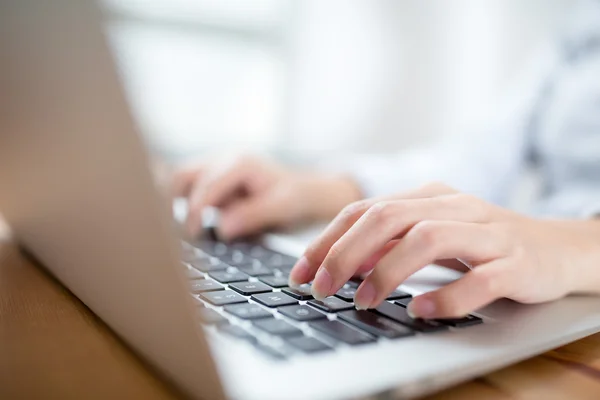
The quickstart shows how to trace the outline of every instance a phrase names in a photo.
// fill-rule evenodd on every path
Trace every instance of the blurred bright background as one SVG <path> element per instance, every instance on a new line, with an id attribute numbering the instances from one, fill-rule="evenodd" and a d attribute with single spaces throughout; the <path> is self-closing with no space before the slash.
<path id="1" fill-rule="evenodd" d="M 493 108 L 504 88 L 516 77 L 528 58 L 560 25 L 573 2 L 567 0 L 319 0 L 106 0 L 108 26 L 131 102 L 141 128 L 153 146 L 171 159 L 186 159 L 202 153 L 236 149 L 252 149 L 317 153 L 344 152 L 392 152 L 456 133 Z"/>

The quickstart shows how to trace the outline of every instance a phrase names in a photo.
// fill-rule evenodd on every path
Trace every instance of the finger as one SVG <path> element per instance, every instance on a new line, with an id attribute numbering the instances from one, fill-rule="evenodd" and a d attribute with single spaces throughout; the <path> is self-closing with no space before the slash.
<path id="1" fill-rule="evenodd" d="M 487 305 L 500 298 L 507 296 L 511 286 L 511 281 L 515 279 L 514 275 L 506 270 L 511 268 L 508 259 L 501 259 L 482 265 L 467 273 L 461 278 L 437 290 L 416 297 L 409 303 L 408 310 L 409 314 L 414 317 L 429 319 L 460 318 Z"/>
<path id="2" fill-rule="evenodd" d="M 387 199 L 411 199 L 432 197 L 450 193 L 455 193 L 455 190 L 445 185 L 434 183 L 415 190 L 391 197 L 369 199 L 353 203 L 344 208 L 334 219 L 323 232 L 308 248 L 297 264 L 292 270 L 290 276 L 292 283 L 305 283 L 313 279 L 317 270 L 318 270 L 333 244 L 375 203 Z"/>
<path id="3" fill-rule="evenodd" d="M 416 224 L 421 221 L 428 220 L 472 222 L 483 222 L 487 220 L 488 211 L 479 203 L 487 205 L 480 200 L 473 197 L 461 194 L 453 194 L 438 197 L 412 200 L 403 200 L 377 203 L 366 212 L 330 249 L 321 266 L 331 278 L 329 282 L 322 282 L 316 279 L 313 285 L 315 291 L 328 295 L 335 293 L 355 272 L 369 257 L 395 238 L 401 237 Z"/>
<path id="4" fill-rule="evenodd" d="M 407 278 L 419 269 L 440 259 L 457 258 L 467 259 L 474 263 L 484 263 L 496 259 L 504 257 L 506 253 L 506 247 L 503 243 L 503 238 L 495 233 L 490 224 L 483 224 L 448 221 L 424 221 L 414 226 L 394 248 L 384 257 L 379 262 L 357 290 L 355 297 L 357 308 L 372 308 L 378 305 Z"/>
<path id="5" fill-rule="evenodd" d="M 191 191 L 193 184 L 199 177 L 202 173 L 202 167 L 198 166 L 190 166 L 176 170 L 172 177 L 171 192 L 173 197 L 188 197 Z"/>
<path id="6" fill-rule="evenodd" d="M 274 194 L 270 193 L 265 195 L 247 197 L 239 200 L 221 211 L 221 216 L 218 230 L 219 236 L 225 240 L 229 240 L 257 233 L 266 228 L 273 225 L 279 221 L 283 202 L 278 199 Z"/>
<path id="7" fill-rule="evenodd" d="M 202 223 L 202 213 L 204 208 L 208 206 L 218 206 L 236 192 L 242 187 L 248 172 L 242 163 L 236 163 L 226 168 L 212 172 L 207 176 L 202 179 L 197 180 L 189 196 L 189 211 L 186 223 L 188 230 L 192 235 L 196 235 L 201 227 Z"/>

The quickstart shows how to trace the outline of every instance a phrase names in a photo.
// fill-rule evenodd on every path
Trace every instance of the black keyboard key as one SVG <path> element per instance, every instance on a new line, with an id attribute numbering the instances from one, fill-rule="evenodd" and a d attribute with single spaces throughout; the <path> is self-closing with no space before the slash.
<path id="1" fill-rule="evenodd" d="M 410 298 L 405 298 L 395 301 L 394 303 L 403 307 L 407 307 L 410 302 L 412 301 L 412 297 L 408 297 Z"/>
<path id="2" fill-rule="evenodd" d="M 185 272 L 188 278 L 191 279 L 204 279 L 204 275 L 202 274 L 198 271 L 194 269 L 186 267 Z"/>
<path id="3" fill-rule="evenodd" d="M 218 259 L 226 264 L 233 266 L 243 265 L 247 265 L 253 262 L 251 258 L 239 251 L 233 250 L 234 251 L 229 251 L 225 254 L 217 257 Z"/>
<path id="4" fill-rule="evenodd" d="M 294 265 L 292 264 L 288 265 L 282 265 L 272 268 L 272 272 L 275 274 L 280 275 L 289 275 Z"/>
<path id="5" fill-rule="evenodd" d="M 447 326 L 433 320 L 413 319 L 408 314 L 406 308 L 385 301 L 376 308 L 373 311 L 411 328 L 412 329 L 422 332 L 433 332 L 447 329 Z"/>
<path id="6" fill-rule="evenodd" d="M 205 324 L 212 325 L 218 325 L 228 323 L 227 319 L 215 311 L 207 308 L 200 310 L 200 317 L 201 321 Z"/>
<path id="7" fill-rule="evenodd" d="M 224 287 L 213 280 L 203 279 L 201 280 L 195 280 L 191 281 L 191 293 L 199 293 L 224 290 Z"/>
<path id="8" fill-rule="evenodd" d="M 357 289 L 353 288 L 342 288 L 334 295 L 339 298 L 340 298 L 345 301 L 352 302 L 354 299 L 355 294 Z"/>
<path id="9" fill-rule="evenodd" d="M 276 253 L 266 258 L 261 257 L 259 259 L 263 264 L 269 268 L 277 268 L 282 267 L 291 268 L 295 265 L 298 260 L 297 258 L 281 254 Z"/>
<path id="10" fill-rule="evenodd" d="M 235 325 L 227 324 L 229 325 L 223 325 L 219 326 L 219 331 L 220 331 L 228 335 L 254 343 L 256 342 L 256 338 L 251 334 L 247 331 L 239 326 Z"/>
<path id="11" fill-rule="evenodd" d="M 229 250 L 227 246 L 224 243 L 206 240 L 207 241 L 199 241 L 192 244 L 203 252 L 212 256 L 217 256 L 215 257 L 226 255 Z"/>
<path id="12" fill-rule="evenodd" d="M 448 319 L 441 319 L 435 320 L 443 324 L 458 328 L 461 328 L 479 324 L 484 322 L 481 318 L 471 315 L 462 318 Z"/>
<path id="13" fill-rule="evenodd" d="M 411 298 L 411 296 L 410 294 L 400 290 L 394 290 L 387 298 L 387 300 L 396 300 L 400 299 Z"/>
<path id="14" fill-rule="evenodd" d="M 279 275 L 277 276 L 270 276 L 260 277 L 259 280 L 264 283 L 272 287 L 276 288 L 280 288 L 287 287 L 288 285 L 288 277 Z"/>
<path id="15" fill-rule="evenodd" d="M 308 302 L 308 304 L 323 311 L 333 313 L 341 311 L 354 309 L 354 305 L 338 298 L 333 296 L 325 298 L 323 301 L 316 300 L 312 300 Z"/>
<path id="16" fill-rule="evenodd" d="M 333 348 L 328 345 L 314 338 L 305 336 L 300 336 L 287 339 L 287 341 L 290 345 L 299 350 L 306 353 L 313 353 L 331 350 Z"/>
<path id="17" fill-rule="evenodd" d="M 390 339 L 414 335 L 414 331 L 407 327 L 399 324 L 387 318 L 372 312 L 364 310 L 351 310 L 347 311 L 341 312 L 338 315 L 339 318 L 373 335 L 386 337 Z"/>
<path id="18" fill-rule="evenodd" d="M 326 318 L 326 315 L 314 309 L 304 305 L 293 305 L 295 306 L 282 307 L 278 309 L 279 313 L 298 321 L 309 321 Z"/>
<path id="19" fill-rule="evenodd" d="M 200 293 L 200 297 L 206 301 L 216 306 L 221 306 L 231 304 L 242 303 L 247 301 L 245 298 L 234 292 L 229 290 L 224 290 L 220 291 Z"/>
<path id="20" fill-rule="evenodd" d="M 297 304 L 297 300 L 283 293 L 279 292 L 273 292 L 269 293 L 264 293 L 260 294 L 252 295 L 251 299 L 255 300 L 255 301 L 268 307 L 277 307 L 295 304 Z"/>
<path id="21" fill-rule="evenodd" d="M 309 300 L 313 298 L 312 294 L 311 293 L 311 286 L 308 284 L 303 284 L 296 288 L 287 287 L 287 288 L 282 289 L 282 293 L 283 292 L 299 300 Z"/>
<path id="22" fill-rule="evenodd" d="M 249 276 L 243 272 L 237 271 L 216 271 L 214 272 L 209 272 L 209 276 L 214 279 L 222 283 L 230 283 L 235 282 L 248 281 Z"/>
<path id="23" fill-rule="evenodd" d="M 238 270 L 239 270 L 251 276 L 255 277 L 271 275 L 274 273 L 266 267 L 258 262 L 253 262 L 244 266 L 238 266 Z"/>
<path id="24" fill-rule="evenodd" d="M 200 260 L 189 263 L 192 267 L 202 272 L 208 272 L 221 271 L 228 270 L 229 266 L 215 259 L 209 260 Z"/>
<path id="25" fill-rule="evenodd" d="M 244 319 L 256 319 L 272 317 L 272 314 L 267 311 L 263 308 L 256 304 L 245 303 L 243 304 L 238 304 L 225 306 L 224 309 L 227 312 L 239 318 Z"/>
<path id="26" fill-rule="evenodd" d="M 293 326 L 284 320 L 280 319 L 270 318 L 272 319 L 265 319 L 254 321 L 253 324 L 255 326 L 259 329 L 264 331 L 272 335 L 286 337 L 294 336 L 298 336 L 303 334 L 301 330 Z"/>
<path id="27" fill-rule="evenodd" d="M 375 339 L 370 335 L 348 326 L 341 322 L 336 320 L 329 320 L 325 320 L 309 322 L 309 325 L 314 329 L 318 331 L 350 345 L 358 345 L 373 342 Z"/>
<path id="28" fill-rule="evenodd" d="M 247 296 L 254 294 L 270 292 L 272 291 L 272 288 L 260 282 L 251 282 L 245 281 L 247 282 L 238 282 L 229 284 L 229 288 L 236 291 L 241 294 Z"/>

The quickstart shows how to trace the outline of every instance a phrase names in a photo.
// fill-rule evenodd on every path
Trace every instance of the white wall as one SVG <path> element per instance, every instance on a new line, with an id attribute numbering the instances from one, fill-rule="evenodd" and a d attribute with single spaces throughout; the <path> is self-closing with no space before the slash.
<path id="1" fill-rule="evenodd" d="M 572 2 L 568 0 L 434 0 L 428 1 L 362 0 L 304 0 L 296 3 L 295 16 L 291 29 L 291 81 L 288 124 L 291 148 L 315 151 L 392 151 L 458 130 L 483 111 L 489 109 L 502 92 L 502 87 L 511 81 L 532 51 L 557 28 Z"/>
<path id="2" fill-rule="evenodd" d="M 192 155 L 202 150 L 229 147 L 283 147 L 298 151 L 394 151 L 456 131 L 493 105 L 505 86 L 519 70 L 528 56 L 557 26 L 574 0 L 153 0 L 104 0 L 118 17 L 110 19 L 114 41 L 135 113 L 154 145 L 173 155 Z"/>

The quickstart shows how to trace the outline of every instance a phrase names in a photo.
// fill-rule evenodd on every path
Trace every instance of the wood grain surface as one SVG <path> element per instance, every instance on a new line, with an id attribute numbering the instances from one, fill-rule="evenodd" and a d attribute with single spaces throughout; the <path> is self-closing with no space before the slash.
<path id="1" fill-rule="evenodd" d="M 162 380 L 130 351 L 119 339 L 76 298 L 45 272 L 23 256 L 5 234 L 3 240 L 0 227 L 0 399 L 126 399 L 167 399 L 182 398 L 178 392 Z M 458 386 L 427 398 L 442 400 L 471 399 L 600 399 L 600 333 L 582 340 Z"/>

